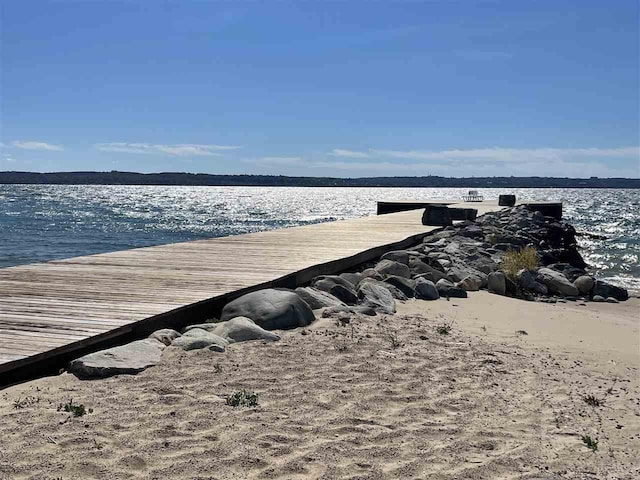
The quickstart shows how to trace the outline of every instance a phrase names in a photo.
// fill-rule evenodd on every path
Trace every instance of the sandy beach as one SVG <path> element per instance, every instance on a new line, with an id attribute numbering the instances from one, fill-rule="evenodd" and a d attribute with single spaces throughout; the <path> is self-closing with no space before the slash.
<path id="1" fill-rule="evenodd" d="M 364 479 L 527 478 L 631 479 L 640 476 L 639 300 L 635 298 L 621 304 L 533 303 L 477 291 L 467 299 L 431 302 L 412 300 L 398 304 L 397 315 L 353 316 L 347 325 L 325 317 L 306 328 L 282 332 L 282 340 L 274 343 L 250 342 L 231 345 L 223 355 L 204 350 L 187 352 L 171 347 L 164 352 L 161 364 L 136 375 L 84 382 L 67 373 L 14 386 L 0 392 L 0 479 L 150 479 L 159 478 L 220 479 Z M 257 407 L 230 407 L 225 397 L 243 388 L 258 393 Z M 87 414 L 77 418 L 57 408 L 70 400 L 87 408 Z M 585 434 L 598 441 L 595 453 L 582 442 Z M 602 406 L 590 406 L 584 399 L 591 394 Z M 450 327 L 449 335 L 442 334 L 444 324 Z"/>

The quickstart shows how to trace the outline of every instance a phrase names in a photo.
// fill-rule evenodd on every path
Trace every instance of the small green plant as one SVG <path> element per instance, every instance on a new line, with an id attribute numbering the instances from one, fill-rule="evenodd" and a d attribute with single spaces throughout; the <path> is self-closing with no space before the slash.
<path id="1" fill-rule="evenodd" d="M 389 342 L 392 349 L 397 349 L 403 346 L 403 344 L 400 340 L 398 336 L 397 332 L 392 332 L 387 334 L 387 338 Z"/>
<path id="2" fill-rule="evenodd" d="M 246 407 L 254 407 L 258 405 L 258 395 L 254 392 L 243 389 L 244 390 L 237 391 L 230 395 L 226 400 L 226 404 L 233 407 L 243 406 Z"/>
<path id="3" fill-rule="evenodd" d="M 597 451 L 598 447 L 598 441 L 597 439 L 593 439 L 588 435 L 583 435 L 582 438 L 583 443 L 590 449 L 594 452 Z"/>
<path id="4" fill-rule="evenodd" d="M 603 401 L 593 395 L 588 395 L 583 397 L 583 400 L 589 405 L 593 407 L 599 407 L 603 405 Z"/>
<path id="5" fill-rule="evenodd" d="M 437 333 L 444 336 L 449 335 L 451 331 L 451 325 L 449 324 L 442 324 L 437 327 L 436 328 Z"/>
<path id="6" fill-rule="evenodd" d="M 519 250 L 512 250 L 505 253 L 502 258 L 500 269 L 507 277 L 513 281 L 517 280 L 517 272 L 523 269 L 532 270 L 538 266 L 538 260 L 535 248 L 531 247 L 525 247 Z"/>
<path id="7" fill-rule="evenodd" d="M 58 407 L 58 411 L 63 411 L 71 413 L 75 417 L 79 417 L 85 415 L 86 411 L 84 404 L 75 404 L 71 398 L 67 403 Z"/>
<path id="8" fill-rule="evenodd" d="M 37 398 L 32 396 L 28 396 L 24 398 L 19 397 L 18 399 L 14 401 L 13 405 L 15 409 L 22 409 L 33 405 L 39 402 L 39 398 Z"/>

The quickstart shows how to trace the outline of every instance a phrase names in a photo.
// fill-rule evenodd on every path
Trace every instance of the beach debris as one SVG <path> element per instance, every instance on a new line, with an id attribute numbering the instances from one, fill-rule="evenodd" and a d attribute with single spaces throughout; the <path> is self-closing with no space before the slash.
<path id="1" fill-rule="evenodd" d="M 288 329 L 306 326 L 315 320 L 313 312 L 307 303 L 291 290 L 279 289 L 264 289 L 244 295 L 226 305 L 223 309 L 221 315 L 221 320 L 225 321 L 237 317 L 248 317 L 265 330 Z"/>
<path id="2" fill-rule="evenodd" d="M 102 378 L 122 374 L 136 374 L 160 362 L 162 352 L 166 345 L 155 339 L 145 339 L 136 341 L 123 345 L 92 353 L 71 361 L 67 370 L 80 379 Z"/>

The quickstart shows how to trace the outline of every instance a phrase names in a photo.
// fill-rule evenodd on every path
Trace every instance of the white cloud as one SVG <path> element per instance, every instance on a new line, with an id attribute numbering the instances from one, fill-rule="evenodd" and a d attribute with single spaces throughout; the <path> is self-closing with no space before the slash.
<path id="1" fill-rule="evenodd" d="M 594 158 L 598 159 L 607 158 L 635 158 L 640 159 L 640 147 L 602 148 L 563 148 L 514 149 L 494 147 L 483 149 L 464 149 L 434 151 L 424 150 L 411 150 L 407 151 L 397 150 L 370 150 L 376 155 L 395 158 L 429 161 L 438 160 L 459 160 L 493 162 L 516 162 L 520 163 L 533 162 L 555 162 L 563 160 Z"/>
<path id="2" fill-rule="evenodd" d="M 62 151 L 65 149 L 60 145 L 55 145 L 43 142 L 37 141 L 14 141 L 10 144 L 14 147 L 27 150 L 52 151 Z"/>
<path id="3" fill-rule="evenodd" d="M 495 147 L 489 149 L 445 150 L 437 151 L 369 150 L 362 153 L 368 156 L 353 156 L 342 159 L 290 157 L 265 157 L 249 163 L 282 173 L 308 175 L 345 176 L 365 177 L 370 176 L 420 176 L 433 175 L 458 177 L 469 176 L 546 176 L 583 178 L 591 176 L 640 178 L 640 147 L 610 148 L 580 148 L 564 149 L 550 148 L 528 149 L 508 149 Z"/>
<path id="4" fill-rule="evenodd" d="M 328 154 L 331 156 L 341 157 L 354 158 L 369 158 L 370 154 L 365 152 L 349 150 L 345 149 L 334 149 Z"/>
<path id="5" fill-rule="evenodd" d="M 220 151 L 234 150 L 240 148 L 239 146 L 230 146 L 203 144 L 178 144 L 166 145 L 160 144 L 138 143 L 115 142 L 113 143 L 105 143 L 95 144 L 94 147 L 101 151 L 140 154 L 163 154 L 175 156 L 221 156 Z"/>

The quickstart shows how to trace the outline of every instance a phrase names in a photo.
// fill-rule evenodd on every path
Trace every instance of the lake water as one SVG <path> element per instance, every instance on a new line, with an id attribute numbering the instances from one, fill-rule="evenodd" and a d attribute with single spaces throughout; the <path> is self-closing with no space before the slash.
<path id="1" fill-rule="evenodd" d="M 133 186 L 0 185 L 0 267 L 176 242 L 267 230 L 375 214 L 377 200 L 399 200 L 460 199 L 467 189 L 443 188 L 334 188 Z M 603 239 L 581 237 L 582 254 L 602 277 L 636 292 L 640 290 L 640 190 L 533 189 L 479 189 L 486 199 L 496 199 L 500 193 L 515 193 L 520 200 L 564 200 L 564 218 L 575 226 L 578 231 L 598 235 Z"/>

